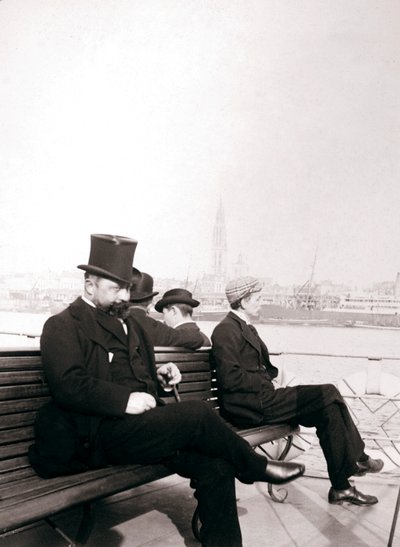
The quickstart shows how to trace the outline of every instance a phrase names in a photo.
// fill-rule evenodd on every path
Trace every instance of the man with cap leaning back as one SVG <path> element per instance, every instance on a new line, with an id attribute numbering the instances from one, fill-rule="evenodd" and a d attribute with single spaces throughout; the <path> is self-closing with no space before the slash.
<path id="1" fill-rule="evenodd" d="M 379 472 L 383 466 L 383 460 L 369 458 L 364 452 L 365 446 L 340 393 L 333 384 L 310 385 L 276 388 L 272 381 L 278 374 L 278 369 L 271 364 L 267 347 L 251 323 L 251 318 L 259 314 L 262 285 L 257 278 L 246 276 L 230 281 L 226 287 L 226 295 L 232 311 L 215 327 L 212 335 L 213 351 L 218 379 L 221 390 L 221 402 L 227 418 L 236 425 L 249 426 L 287 422 L 308 427 L 316 427 L 316 432 L 326 460 L 331 486 L 328 497 L 329 503 L 338 504 L 345 502 L 361 505 L 371 505 L 378 501 L 375 496 L 365 495 L 349 484 L 349 477 Z"/>
<path id="2" fill-rule="evenodd" d="M 175 288 L 166 292 L 160 300 L 156 303 L 155 307 L 156 311 L 163 314 L 165 324 L 173 328 L 177 331 L 184 332 L 198 332 L 200 327 L 192 320 L 193 308 L 199 306 L 200 301 L 193 299 L 192 295 L 187 289 Z M 211 344 L 207 336 L 201 332 L 203 339 L 202 346 L 210 346 Z"/>
<path id="3" fill-rule="evenodd" d="M 202 545 L 207 546 L 241 546 L 241 534 L 237 513 L 235 493 L 235 477 L 248 484 L 259 480 L 281 485 L 304 474 L 304 465 L 288 462 L 275 462 L 255 453 L 247 442 L 232 431 L 206 402 L 194 401 L 165 405 L 160 396 L 181 380 L 180 372 L 174 363 L 166 363 L 156 370 L 152 343 L 133 317 L 123 319 L 129 297 L 133 258 L 137 242 L 132 239 L 104 234 L 93 234 L 91 238 L 89 264 L 77 266 L 85 271 L 84 294 L 62 312 L 49 318 L 44 326 L 41 341 L 42 361 L 53 400 L 40 410 L 35 425 L 35 443 L 30 450 L 30 461 L 35 470 L 44 477 L 68 474 L 107 464 L 149 464 L 161 462 L 180 475 L 190 478 L 197 499 L 202 527 Z"/>
<path id="4" fill-rule="evenodd" d="M 134 273 L 130 290 L 129 311 L 129 315 L 137 321 L 145 331 L 154 346 L 172 346 L 183 347 L 191 349 L 196 349 L 204 345 L 203 337 L 198 327 L 194 323 L 195 329 L 175 329 L 149 316 L 149 312 L 154 296 L 160 293 L 153 291 L 154 280 L 152 276 L 145 272 Z"/>

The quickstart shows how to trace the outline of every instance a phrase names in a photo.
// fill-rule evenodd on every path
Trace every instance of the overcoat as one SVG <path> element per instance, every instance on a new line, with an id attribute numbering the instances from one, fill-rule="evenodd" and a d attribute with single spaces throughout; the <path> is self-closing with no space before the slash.
<path id="1" fill-rule="evenodd" d="M 107 330 L 111 332 L 125 344 L 127 343 L 126 335 L 118 320 L 111 320 L 106 314 L 98 313 L 79 297 L 65 310 L 47 320 L 44 326 L 41 341 L 42 362 L 53 400 L 41 409 L 35 423 L 35 443 L 30 450 L 30 461 L 35 470 L 43 476 L 52 476 L 73 473 L 88 467 L 97 467 L 106 464 L 100 445 L 97 441 L 97 432 L 102 419 L 123 417 L 131 391 L 130 387 L 113 382 L 111 377 L 110 358 L 107 342 Z M 157 386 L 153 346 L 140 325 L 132 318 L 127 318 L 128 331 L 134 330 L 136 336 L 128 336 L 129 354 L 133 353 L 136 337 L 140 339 L 141 356 Z M 156 396 L 158 404 L 163 404 L 162 400 Z"/>
<path id="2" fill-rule="evenodd" d="M 202 346 L 206 347 L 211 346 L 211 343 L 207 336 L 201 331 L 200 330 L 197 324 L 193 321 L 187 321 L 189 322 L 182 323 L 178 325 L 174 328 L 174 330 L 180 333 L 190 333 L 199 332 L 202 338 Z"/>
<path id="3" fill-rule="evenodd" d="M 130 316 L 134 318 L 142 327 L 154 345 L 155 346 L 173 346 L 189 348 L 194 350 L 200 348 L 204 343 L 203 337 L 197 325 L 193 322 L 194 328 L 190 329 L 175 329 L 149 316 L 144 309 L 137 307 L 131 307 L 129 311 Z"/>
<path id="4" fill-rule="evenodd" d="M 276 388 L 272 381 L 278 374 L 278 369 L 271 363 L 267 346 L 245 321 L 233 312 L 229 312 L 225 318 L 215 327 L 212 336 L 212 351 L 220 388 L 220 403 L 225 416 L 233 423 L 240 426 L 258 425 L 264 423 L 291 422 L 297 424 L 301 422 L 300 417 L 311 414 L 327 406 L 333 402 L 344 404 L 343 400 L 337 390 L 323 385 Z"/>

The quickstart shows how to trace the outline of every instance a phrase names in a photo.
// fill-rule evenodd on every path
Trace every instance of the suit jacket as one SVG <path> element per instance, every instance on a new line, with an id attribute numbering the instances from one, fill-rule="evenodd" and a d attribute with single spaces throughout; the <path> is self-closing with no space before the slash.
<path id="1" fill-rule="evenodd" d="M 223 411 L 230 420 L 238 425 L 253 425 L 263 423 L 263 411 L 261 394 L 267 390 L 274 390 L 271 380 L 277 376 L 279 370 L 271 364 L 268 350 L 264 342 L 254 334 L 245 321 L 239 318 L 236 314 L 229 312 L 227 316 L 216 326 L 212 334 L 212 352 L 220 388 L 220 403 Z"/>
<path id="2" fill-rule="evenodd" d="M 194 323 L 195 329 L 183 329 L 181 330 L 175 329 L 147 315 L 146 311 L 144 309 L 136 307 L 131 307 L 129 311 L 130 316 L 136 320 L 147 334 L 154 346 L 173 346 L 189 348 L 193 350 L 205 345 L 203 337 L 198 327 Z"/>
<path id="3" fill-rule="evenodd" d="M 211 343 L 207 336 L 201 331 L 200 330 L 197 324 L 193 321 L 189 321 L 189 322 L 179 324 L 173 329 L 177 332 L 182 332 L 199 333 L 202 337 L 203 340 L 201 345 L 206 347 L 211 346 Z"/>
<path id="4" fill-rule="evenodd" d="M 120 323 L 105 314 L 99 313 L 79 297 L 64 311 L 48 319 L 45 324 L 41 338 L 41 351 L 44 370 L 49 386 L 53 401 L 40 410 L 35 425 L 35 444 L 30 451 L 30 461 L 35 470 L 42 476 L 52 476 L 72 473 L 87 467 L 97 467 L 106 463 L 97 439 L 97 433 L 101 420 L 105 418 L 116 418 L 124 416 L 131 389 L 127 386 L 114 383 L 111 376 L 110 359 L 106 331 L 111 332 L 125 344 L 128 344 L 130 356 L 138 344 L 141 349 L 141 356 L 157 385 L 156 372 L 153 345 L 139 324 L 132 317 L 126 321 L 130 335 L 127 338 Z M 160 398 L 158 404 L 163 404 Z"/>

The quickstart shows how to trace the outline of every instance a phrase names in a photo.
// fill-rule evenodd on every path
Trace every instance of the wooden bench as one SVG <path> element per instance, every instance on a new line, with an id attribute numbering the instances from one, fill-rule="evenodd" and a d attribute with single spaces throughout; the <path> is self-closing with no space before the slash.
<path id="1" fill-rule="evenodd" d="M 82 517 L 74 542 L 61 532 L 71 546 L 86 544 L 94 524 L 94 517 L 91 509 L 92 503 L 100 499 L 170 475 L 171 471 L 161 464 L 144 466 L 140 465 L 113 466 L 68 476 L 51 479 L 43 479 L 37 476 L 29 464 L 27 454 L 29 446 L 34 442 L 33 425 L 37 411 L 50 397 L 42 369 L 40 351 L 36 349 L 0 350 L 0 536 L 12 534 L 22 528 L 44 519 L 59 532 L 51 517 L 67 509 L 81 506 L 83 511 Z M 174 348 L 156 348 L 156 364 L 172 361 L 179 365 L 183 378 L 178 390 L 181 400 L 199 399 L 208 401 L 218 410 L 218 391 L 214 374 L 210 367 L 210 350 L 204 349 L 191 351 Z M 279 459 L 284 459 L 291 446 L 292 436 L 297 430 L 285 424 L 274 426 L 267 426 L 237 431 L 254 447 L 267 442 L 287 438 L 287 444 Z M 199 538 L 199 525 L 196 511 L 192 523 L 194 535 Z M 276 502 L 285 500 L 273 494 L 272 486 L 268 485 L 270 494 Z M 165 402 L 174 404 L 174 398 L 168 397 Z"/>

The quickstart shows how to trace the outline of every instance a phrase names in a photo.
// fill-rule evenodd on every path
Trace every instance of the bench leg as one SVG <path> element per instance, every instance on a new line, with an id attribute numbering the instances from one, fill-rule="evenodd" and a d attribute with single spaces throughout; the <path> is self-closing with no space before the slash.
<path id="1" fill-rule="evenodd" d="M 279 503 L 283 503 L 286 499 L 288 495 L 288 491 L 283 488 L 279 488 L 277 492 L 283 492 L 283 495 L 277 495 L 274 491 L 272 484 L 268 483 L 268 493 L 273 501 Z M 279 456 L 277 460 L 282 461 L 285 459 L 291 448 L 293 443 L 293 435 L 289 435 L 286 440 L 286 444 L 281 454 Z M 267 451 L 261 446 L 257 446 L 264 454 L 268 456 Z"/>
<path id="2" fill-rule="evenodd" d="M 67 543 L 67 547 L 78 547 L 82 546 L 86 544 L 93 529 L 95 521 L 93 511 L 90 503 L 87 503 L 82 506 L 82 515 L 77 533 L 75 541 L 70 538 L 64 531 L 60 529 L 56 523 L 49 517 L 44 520 L 60 535 L 64 538 Z"/>
<path id="3" fill-rule="evenodd" d="M 83 512 L 81 520 L 78 531 L 76 535 L 76 544 L 77 546 L 86 544 L 93 529 L 95 522 L 94 512 L 90 503 L 85 503 L 82 508 Z"/>

